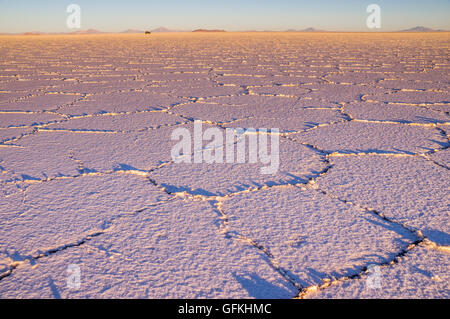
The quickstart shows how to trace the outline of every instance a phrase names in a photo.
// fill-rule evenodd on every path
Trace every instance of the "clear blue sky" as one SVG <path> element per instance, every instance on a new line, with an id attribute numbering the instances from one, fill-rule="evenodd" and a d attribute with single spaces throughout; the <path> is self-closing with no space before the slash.
<path id="1" fill-rule="evenodd" d="M 270 1 L 262 0 L 141 0 L 130 0 L 126 1 L 110 0 L 0 0 L 0 33 L 35 31 L 50 32 L 63 32 L 70 31 L 66 25 L 67 14 L 66 7 L 73 2 L 81 6 L 82 29 L 94 28 L 103 31 L 117 32 L 127 29 L 152 29 L 163 26 L 168 28 L 190 30 L 198 28 L 217 28 L 231 31 L 244 30 L 274 30 L 301 29 L 309 27 L 328 30 L 357 31 L 368 31 L 365 22 L 367 17 L 366 8 L 371 2 L 381 6 L 382 27 L 379 31 L 391 31 L 418 26 L 424 26 L 437 29 L 450 29 L 450 0 L 368 0 L 274 0 Z"/>

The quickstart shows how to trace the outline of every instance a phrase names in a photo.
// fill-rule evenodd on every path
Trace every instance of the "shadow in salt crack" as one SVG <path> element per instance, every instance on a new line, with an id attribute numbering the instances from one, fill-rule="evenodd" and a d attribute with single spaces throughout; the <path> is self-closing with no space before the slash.
<path id="1" fill-rule="evenodd" d="M 311 170 L 311 174 L 306 175 L 302 177 L 300 177 L 288 172 L 283 172 L 286 176 L 291 178 L 292 179 L 288 180 L 286 184 L 300 184 L 298 183 L 306 184 L 312 178 L 314 178 L 320 175 L 321 171 Z M 270 182 L 266 182 L 266 185 L 270 186 L 277 185 L 275 184 L 271 185 Z"/>
<path id="2" fill-rule="evenodd" d="M 337 152 L 341 154 L 353 154 L 357 153 L 366 154 L 381 154 L 379 155 L 386 154 L 390 154 L 394 153 L 390 150 L 374 149 L 363 149 L 357 148 L 355 149 L 341 149 L 331 150 L 331 152 Z M 415 155 L 415 153 L 410 151 L 404 150 L 397 148 L 392 148 L 393 151 L 396 152 L 403 154 L 411 155 Z"/>
<path id="3" fill-rule="evenodd" d="M 242 183 L 233 185 L 232 188 L 227 188 L 225 192 L 218 192 L 218 196 L 223 196 L 228 193 L 232 193 L 236 192 L 245 191 L 251 189 L 259 189 L 266 186 L 269 187 L 285 185 L 293 185 L 301 183 L 303 184 L 307 183 L 310 178 L 316 177 L 316 175 L 312 175 L 307 178 L 302 178 L 287 172 L 282 172 L 286 178 L 286 179 L 282 177 L 278 180 L 269 180 L 262 182 L 257 182 L 250 180 L 246 183 Z"/>
<path id="4" fill-rule="evenodd" d="M 98 173 L 98 171 L 94 169 L 84 168 L 80 169 L 77 169 L 77 171 L 81 174 L 97 173 Z"/>
<path id="5" fill-rule="evenodd" d="M 394 151 L 404 154 L 409 155 L 416 155 L 416 153 L 409 151 L 398 148 L 393 148 Z M 422 149 L 424 148 L 422 147 L 421 147 Z M 428 148 L 427 150 L 429 150 Z M 387 153 L 389 153 L 388 151 Z"/>
<path id="6" fill-rule="evenodd" d="M 443 149 L 447 148 L 449 147 L 449 143 L 448 142 L 444 142 L 431 139 L 430 140 L 430 141 L 437 144 Z"/>
<path id="7" fill-rule="evenodd" d="M 432 118 L 421 116 L 416 116 L 417 119 L 424 121 L 424 123 L 428 123 L 437 124 L 448 122 L 446 121 L 440 120 Z M 410 121 L 409 121 L 405 121 L 405 123 L 414 123 Z"/>
<path id="8" fill-rule="evenodd" d="M 12 259 L 15 262 L 21 262 L 27 260 L 29 260 L 31 265 L 34 266 L 35 264 L 35 259 L 30 255 L 23 255 L 18 251 L 16 250 L 12 252 L 10 252 L 6 249 L 3 251 L 2 251 L 7 257 Z"/>
<path id="9" fill-rule="evenodd" d="M 401 239 L 399 238 L 395 240 L 398 240 L 400 245 L 405 245 L 416 239 L 416 238 L 412 233 L 412 232 L 406 229 L 400 225 L 382 219 L 374 215 L 370 218 L 366 216 L 363 217 L 366 221 L 375 225 L 383 228 L 389 231 L 394 232 L 401 236 Z"/>
<path id="10" fill-rule="evenodd" d="M 310 267 L 306 267 L 305 270 L 307 272 L 308 276 L 311 279 L 307 282 L 301 282 L 302 286 L 308 286 L 312 284 L 310 283 L 318 284 L 322 282 L 323 282 L 323 278 L 327 278 L 331 275 L 326 273 L 318 271 Z"/>
<path id="11" fill-rule="evenodd" d="M 30 175 L 25 174 L 21 174 L 21 177 L 23 181 L 38 181 L 41 179 L 39 178 L 30 176 Z"/>
<path id="12" fill-rule="evenodd" d="M 258 189 L 266 186 L 270 187 L 274 186 L 289 185 L 294 185 L 300 183 L 304 184 L 308 182 L 309 179 L 318 176 L 313 173 L 312 175 L 306 176 L 306 178 L 300 177 L 290 173 L 286 172 L 281 172 L 286 178 L 281 177 L 279 180 L 269 180 L 261 182 L 257 182 L 252 180 L 235 184 L 227 188 L 213 192 L 200 188 L 193 189 L 187 186 L 178 186 L 164 183 L 160 183 L 160 186 L 164 187 L 166 191 L 170 193 L 185 192 L 191 195 L 214 196 L 224 196 L 228 194 L 237 192 L 244 191 L 251 189 Z"/>
<path id="13" fill-rule="evenodd" d="M 238 275 L 235 273 L 233 273 L 234 278 L 236 279 L 249 294 L 252 297 L 256 299 L 268 299 L 283 298 L 287 298 L 292 295 L 291 289 L 288 289 L 287 284 L 283 282 L 283 285 L 287 288 L 283 288 L 275 285 L 267 281 L 256 274 L 250 274 Z"/>
<path id="14" fill-rule="evenodd" d="M 429 239 L 439 245 L 443 245 L 447 246 L 450 245 L 450 235 L 442 231 L 429 228 L 427 228 L 423 230 L 424 235 L 428 237 L 428 239 Z"/>
<path id="15" fill-rule="evenodd" d="M 121 163 L 119 163 L 113 168 L 115 172 L 116 171 L 122 171 L 120 170 L 127 171 L 133 171 L 140 170 L 130 165 Z"/>
<path id="16" fill-rule="evenodd" d="M 212 196 L 216 196 L 218 195 L 208 191 L 201 188 L 193 189 L 183 186 L 177 186 L 163 183 L 159 184 L 166 189 L 166 191 L 170 193 L 185 192 L 192 195 Z"/>
<path id="17" fill-rule="evenodd" d="M 318 126 L 320 123 L 312 121 L 307 121 L 305 123 L 304 121 L 304 125 L 307 127 L 305 128 L 312 128 Z"/>
<path id="18" fill-rule="evenodd" d="M 417 266 L 414 265 L 409 267 L 411 271 L 419 273 L 423 275 L 424 276 L 428 277 L 430 280 L 433 276 L 433 273 L 429 271 L 422 269 Z"/>

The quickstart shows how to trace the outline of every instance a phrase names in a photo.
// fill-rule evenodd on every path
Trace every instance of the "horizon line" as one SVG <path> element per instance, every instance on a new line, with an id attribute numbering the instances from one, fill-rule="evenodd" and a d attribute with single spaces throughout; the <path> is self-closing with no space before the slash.
<path id="1" fill-rule="evenodd" d="M 164 27 L 160 27 L 153 29 L 140 30 L 136 29 L 128 29 L 121 31 L 103 31 L 91 28 L 74 31 L 47 32 L 43 31 L 8 32 L 0 32 L 0 35 L 84 35 L 107 34 L 141 34 L 149 31 L 152 33 L 258 33 L 269 32 L 286 33 L 441 33 L 450 32 L 450 30 L 438 29 L 433 29 L 421 26 L 418 26 L 407 29 L 387 31 L 369 30 L 365 31 L 361 30 L 348 31 L 338 30 L 326 30 L 316 29 L 311 27 L 299 30 L 295 29 L 277 30 L 233 30 L 200 28 L 191 30 L 176 30 Z"/>

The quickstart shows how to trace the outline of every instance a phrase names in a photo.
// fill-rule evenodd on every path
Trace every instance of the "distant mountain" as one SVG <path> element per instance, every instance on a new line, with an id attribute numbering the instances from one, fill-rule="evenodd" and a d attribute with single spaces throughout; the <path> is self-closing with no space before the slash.
<path id="1" fill-rule="evenodd" d="M 44 34 L 46 33 L 38 32 L 26 32 L 22 34 L 25 35 L 39 35 Z"/>
<path id="2" fill-rule="evenodd" d="M 126 33 L 130 34 L 139 33 L 144 33 L 144 31 L 133 29 L 128 29 L 120 33 Z"/>
<path id="3" fill-rule="evenodd" d="M 285 31 L 287 32 L 324 32 L 324 30 L 315 29 L 315 28 L 310 27 L 302 30 L 289 29 Z"/>
<path id="4" fill-rule="evenodd" d="M 160 27 L 152 30 L 150 31 L 156 33 L 173 32 L 178 32 L 180 31 L 169 29 L 164 27 Z"/>
<path id="5" fill-rule="evenodd" d="M 300 31 L 302 32 L 324 32 L 324 30 L 315 29 L 315 28 L 310 27 L 302 30 Z"/>
<path id="6" fill-rule="evenodd" d="M 445 32 L 445 30 L 437 30 L 429 28 L 422 26 L 417 26 L 409 29 L 403 30 L 399 31 L 401 32 Z"/>
<path id="7" fill-rule="evenodd" d="M 204 29 L 197 29 L 192 31 L 193 32 L 227 32 L 224 30 L 220 30 Z"/>

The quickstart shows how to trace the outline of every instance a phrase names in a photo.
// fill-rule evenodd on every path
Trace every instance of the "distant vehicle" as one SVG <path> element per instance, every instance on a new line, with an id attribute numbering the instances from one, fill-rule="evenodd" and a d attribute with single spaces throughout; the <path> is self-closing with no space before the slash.
<path id="1" fill-rule="evenodd" d="M 145 34 L 151 34 L 151 32 L 147 30 L 146 29 Z"/>

